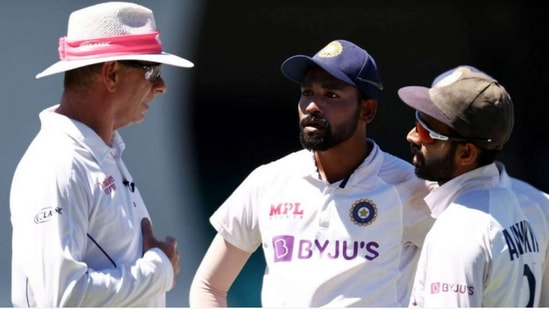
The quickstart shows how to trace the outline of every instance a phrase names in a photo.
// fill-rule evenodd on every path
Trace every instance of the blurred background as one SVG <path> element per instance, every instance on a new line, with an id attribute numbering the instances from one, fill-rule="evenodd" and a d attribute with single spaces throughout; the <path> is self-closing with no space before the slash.
<path id="1" fill-rule="evenodd" d="M 547 5 L 545 1 L 403 1 L 338 1 L 336 6 L 322 6 L 318 3 L 265 1 L 135 0 L 153 10 L 165 50 L 193 61 L 196 68 L 186 69 L 164 66 L 163 75 L 169 91 L 155 100 L 143 123 L 120 130 L 127 146 L 124 158 L 150 210 L 157 238 L 172 235 L 178 239 L 182 263 L 175 290 L 168 293 L 168 307 L 188 307 L 188 290 L 195 271 L 214 233 L 207 219 L 253 168 L 299 149 L 297 118 L 298 85 L 286 80 L 280 73 L 280 65 L 287 57 L 297 54 L 312 55 L 333 39 L 347 39 L 363 47 L 376 59 L 385 85 L 375 122 L 368 126 L 368 133 L 383 149 L 409 161 L 411 156 L 404 137 L 414 123 L 413 111 L 400 102 L 396 93 L 398 88 L 409 85 L 430 85 L 433 78 L 440 73 L 461 64 L 473 65 L 495 77 L 507 88 L 515 104 L 515 130 L 501 157 L 511 174 L 549 193 L 549 145 L 544 92 L 549 88 L 549 59 Z M 39 128 L 38 114 L 42 109 L 58 103 L 62 89 L 62 74 L 35 80 L 34 75 L 58 60 L 57 47 L 59 37 L 66 35 L 68 16 L 72 11 L 101 1 L 41 0 L 19 0 L 0 2 L 1 45 L 0 76 L 0 172 L 0 252 L 0 306 L 10 307 L 11 227 L 9 209 L 9 188 L 16 165 Z M 264 264 L 259 250 L 254 255 L 229 293 L 229 305 L 241 307 L 259 306 L 259 292 Z"/>

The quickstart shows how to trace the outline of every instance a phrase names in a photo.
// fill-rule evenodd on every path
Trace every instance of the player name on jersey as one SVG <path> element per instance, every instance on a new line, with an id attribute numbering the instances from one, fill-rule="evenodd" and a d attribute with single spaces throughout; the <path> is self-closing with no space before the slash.
<path id="1" fill-rule="evenodd" d="M 503 230 L 503 234 L 509 249 L 510 259 L 512 261 L 522 255 L 527 253 L 534 252 L 539 252 L 539 247 L 537 239 L 531 226 L 527 220 L 523 220 Z"/>

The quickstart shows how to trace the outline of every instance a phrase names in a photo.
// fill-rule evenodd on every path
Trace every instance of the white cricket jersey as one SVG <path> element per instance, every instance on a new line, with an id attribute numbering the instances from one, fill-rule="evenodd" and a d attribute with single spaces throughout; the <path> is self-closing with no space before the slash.
<path id="1" fill-rule="evenodd" d="M 254 252 L 261 244 L 266 260 L 266 267 L 262 290 L 262 307 L 309 307 L 384 306 L 395 307 L 407 305 L 418 254 L 425 235 L 432 223 L 429 211 L 423 201 L 428 189 L 428 184 L 416 178 L 411 164 L 380 150 L 373 140 L 369 140 L 372 150 L 370 154 L 348 179 L 331 184 L 319 179 L 312 152 L 302 150 L 255 169 L 212 216 L 209 221 L 228 242 L 245 251 Z"/>
<path id="2" fill-rule="evenodd" d="M 518 307 L 546 306 L 549 293 L 547 266 L 549 227 L 548 229 L 549 196 L 521 181 L 508 176 L 502 164 L 498 162 L 474 170 L 455 178 L 434 190 L 425 199 L 437 219 L 426 238 L 419 262 L 412 295 L 409 306 L 414 307 Z M 542 281 L 546 282 L 542 288 Z"/>
<path id="3" fill-rule="evenodd" d="M 85 125 L 54 112 L 55 106 L 40 113 L 41 129 L 25 153 L 18 165 L 13 178 L 10 199 L 11 220 L 13 229 L 12 254 L 12 302 L 14 306 L 55 307 L 59 306 L 80 307 L 165 306 L 165 292 L 171 288 L 174 276 L 171 264 L 166 255 L 157 248 L 151 249 L 142 257 L 141 219 L 149 216 L 138 189 L 123 185 L 123 180 L 133 181 L 121 158 L 124 144 L 117 132 L 109 148 L 97 134 Z"/>

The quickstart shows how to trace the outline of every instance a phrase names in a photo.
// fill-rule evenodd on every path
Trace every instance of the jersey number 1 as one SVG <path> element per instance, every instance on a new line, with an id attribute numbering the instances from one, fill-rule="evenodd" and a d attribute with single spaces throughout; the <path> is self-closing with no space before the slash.
<path id="1" fill-rule="evenodd" d="M 530 291 L 529 300 L 526 306 L 527 307 L 533 307 L 535 293 L 536 287 L 536 280 L 533 273 L 530 268 L 526 263 L 524 266 L 523 274 L 526 278 L 528 282 L 529 290 Z"/>

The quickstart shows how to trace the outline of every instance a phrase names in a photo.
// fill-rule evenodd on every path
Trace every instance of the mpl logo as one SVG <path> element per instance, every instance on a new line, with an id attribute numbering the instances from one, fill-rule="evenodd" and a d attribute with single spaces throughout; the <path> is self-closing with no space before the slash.
<path id="1" fill-rule="evenodd" d="M 297 202 L 285 202 L 277 204 L 271 204 L 270 209 L 269 216 L 272 218 L 303 218 L 304 211 L 300 207 L 301 203 Z"/>

